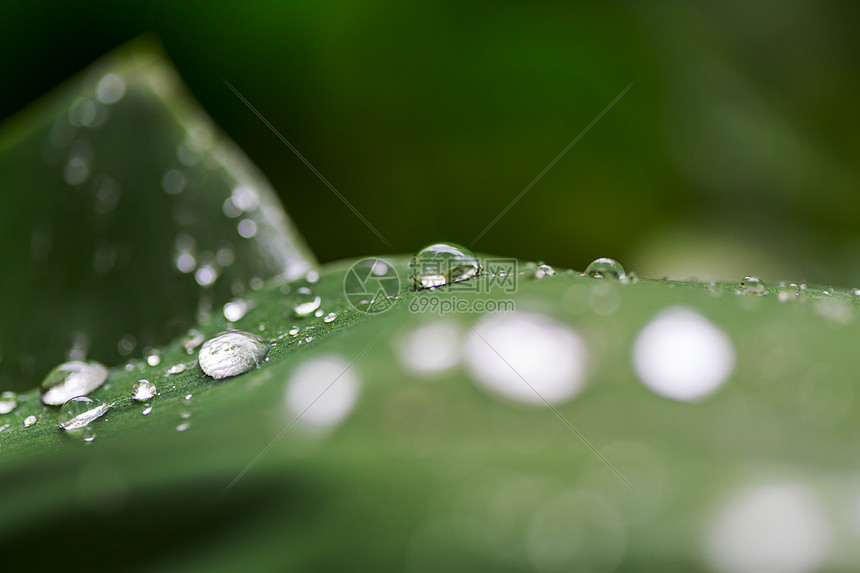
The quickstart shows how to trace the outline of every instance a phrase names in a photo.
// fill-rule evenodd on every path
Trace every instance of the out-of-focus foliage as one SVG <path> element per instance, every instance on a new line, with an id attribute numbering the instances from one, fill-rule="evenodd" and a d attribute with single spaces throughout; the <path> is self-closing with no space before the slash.
<path id="1" fill-rule="evenodd" d="M 597 255 L 610 255 L 634 265 L 645 276 L 732 278 L 746 274 L 847 285 L 860 282 L 857 153 L 860 143 L 858 3 L 803 0 L 748 2 L 469 3 L 311 2 L 233 4 L 158 0 L 144 4 L 19 2 L 6 6 L 0 24 L 0 75 L 6 82 L 0 96 L 0 117 L 22 107 L 115 46 L 143 32 L 154 30 L 203 105 L 271 179 L 303 233 L 323 262 L 381 251 L 385 246 L 258 121 L 220 80 L 228 78 L 399 250 L 403 253 L 440 237 L 468 243 L 634 78 L 641 81 L 473 248 L 531 258 L 580 269 Z"/>

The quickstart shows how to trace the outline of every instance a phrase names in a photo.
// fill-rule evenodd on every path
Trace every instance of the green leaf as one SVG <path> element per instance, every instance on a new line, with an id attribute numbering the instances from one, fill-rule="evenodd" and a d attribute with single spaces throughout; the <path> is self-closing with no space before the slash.
<path id="1" fill-rule="evenodd" d="M 183 86 L 176 73 L 152 41 L 140 40 L 117 50 L 0 128 L 0 285 L 0 314 L 5 318 L 0 337 L 0 379 L 3 387 L 21 390 L 32 387 L 69 352 L 85 354 L 109 364 L 118 364 L 131 352 L 138 356 L 144 348 L 163 344 L 194 323 L 197 307 L 223 303 L 233 294 L 274 277 L 296 278 L 312 267 L 315 261 L 285 214 L 268 182 L 236 147 L 212 123 Z"/>
<path id="2" fill-rule="evenodd" d="M 535 281 L 519 275 L 516 292 L 508 293 L 489 274 L 433 292 L 407 290 L 408 256 L 393 260 L 403 286 L 390 311 L 367 314 L 352 308 L 342 289 L 351 260 L 325 267 L 316 285 L 301 279 L 248 295 L 249 312 L 232 326 L 271 339 L 270 359 L 249 373 L 217 382 L 202 374 L 179 338 L 162 350 L 158 367 L 139 361 L 112 371 L 108 384 L 91 395 L 114 405 L 107 415 L 91 424 L 97 438 L 91 443 L 56 427 L 57 409 L 41 407 L 35 390 L 23 396 L 17 410 L 0 418 L 10 425 L 0 433 L 3 461 L 0 530 L 13 544 L 43 538 L 59 514 L 76 527 L 56 526 L 57 543 L 66 550 L 97 536 L 108 558 L 119 558 L 125 532 L 112 531 L 116 520 L 160 532 L 158 551 L 143 551 L 138 562 L 149 566 L 170 561 L 179 568 L 272 566 L 320 570 L 367 562 L 381 569 L 440 570 L 452 565 L 530 569 L 538 564 L 621 563 L 624 570 L 659 562 L 663 570 L 703 568 L 709 523 L 719 502 L 749 482 L 785 480 L 826 496 L 852 489 L 850 452 L 859 417 L 852 406 L 856 294 L 807 288 L 788 298 L 773 289 L 766 295 L 739 294 L 737 283 L 711 284 L 640 280 L 634 285 L 562 272 Z M 481 386 L 462 362 L 435 376 L 420 375 L 400 359 L 402 342 L 418 326 L 442 320 L 465 340 L 488 314 L 429 312 L 453 301 L 513 301 L 516 316 L 539 315 L 573 329 L 585 342 L 587 369 L 584 391 L 549 408 L 508 399 Z M 638 380 L 631 366 L 631 348 L 639 331 L 659 313 L 678 307 L 694 310 L 726 333 L 738 356 L 732 376 L 712 394 L 690 403 L 657 395 Z M 288 389 L 304 365 L 334 359 L 348 374 L 317 381 L 336 397 L 347 376 L 355 377 L 358 399 L 341 422 L 324 428 L 310 426 L 287 407 Z M 333 323 L 316 316 L 297 318 L 292 310 L 298 288 L 304 286 L 321 296 L 323 312 L 338 314 Z M 155 382 L 160 392 L 147 416 L 130 398 L 131 386 L 141 377 Z M 230 326 L 220 312 L 213 312 L 210 321 L 196 327 L 208 337 Z M 555 519 L 561 531 L 577 531 L 588 544 L 574 546 L 551 535 Z M 166 370 L 178 363 L 188 364 L 185 372 L 169 375 Z M 35 426 L 23 427 L 27 415 L 39 417 Z M 570 423 L 607 462 L 566 425 Z"/>

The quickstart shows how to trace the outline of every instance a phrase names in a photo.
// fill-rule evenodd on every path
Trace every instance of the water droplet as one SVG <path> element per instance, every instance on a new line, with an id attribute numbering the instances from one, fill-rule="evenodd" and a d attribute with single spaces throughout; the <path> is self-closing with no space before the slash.
<path id="1" fill-rule="evenodd" d="M 59 427 L 65 430 L 73 430 L 83 428 L 107 412 L 112 405 L 106 404 L 100 400 L 91 398 L 84 396 L 78 396 L 70 399 L 61 407 L 58 421 Z"/>
<path id="2" fill-rule="evenodd" d="M 165 173 L 162 179 L 162 187 L 165 192 L 171 195 L 175 195 L 183 191 L 186 185 L 186 177 L 179 170 L 171 169 Z"/>
<path id="3" fill-rule="evenodd" d="M 447 370 L 455 366 L 459 361 L 462 340 L 460 330 L 455 321 L 439 320 L 420 325 L 399 340 L 396 348 L 401 362 L 412 371 L 422 374 L 433 374 Z"/>
<path id="4" fill-rule="evenodd" d="M 73 397 L 85 396 L 103 384 L 107 378 L 109 372 L 105 366 L 97 362 L 72 361 L 62 364 L 54 369 L 46 376 L 41 385 L 42 392 L 41 401 L 48 405 L 60 406 Z"/>
<path id="5" fill-rule="evenodd" d="M 17 406 L 17 395 L 13 392 L 7 391 L 0 394 L 0 414 L 6 414 L 14 410 Z"/>
<path id="6" fill-rule="evenodd" d="M 198 268 L 195 274 L 195 280 L 200 286 L 207 287 L 212 285 L 218 279 L 218 270 L 211 264 L 204 264 Z"/>
<path id="7" fill-rule="evenodd" d="M 625 271 L 622 265 L 614 259 L 602 257 L 594 260 L 588 265 L 583 274 L 593 278 L 603 278 L 616 279 L 620 280 L 625 278 Z"/>
<path id="8" fill-rule="evenodd" d="M 641 381 L 650 389 L 661 396 L 682 401 L 695 401 L 710 395 L 726 381 L 732 372 L 735 364 L 735 351 L 730 339 L 723 331 L 698 312 L 683 308 L 671 308 L 659 314 L 640 331 L 633 345 L 632 358 L 634 369 Z"/>
<path id="9" fill-rule="evenodd" d="M 749 293 L 757 295 L 763 295 L 767 294 L 766 286 L 762 280 L 753 276 L 745 276 L 740 283 L 742 291 L 745 293 Z"/>
<path id="10" fill-rule="evenodd" d="M 712 570 L 722 572 L 741 572 L 778 571 L 788 573 L 805 573 L 827 569 L 825 563 L 834 541 L 834 530 L 822 505 L 810 489 L 800 484 L 776 482 L 749 486 L 736 493 L 720 511 L 712 522 L 707 542 L 707 558 Z"/>
<path id="11" fill-rule="evenodd" d="M 152 407 L 150 406 L 148 406 L 143 409 L 141 413 L 141 414 L 145 416 L 148 415 L 152 412 Z"/>
<path id="12" fill-rule="evenodd" d="M 142 379 L 133 385 L 132 390 L 132 397 L 134 400 L 143 402 L 151 399 L 156 395 L 157 391 L 156 385 L 146 379 Z"/>
<path id="13" fill-rule="evenodd" d="M 153 367 L 158 366 L 161 362 L 161 355 L 157 352 L 152 352 L 147 356 L 146 360 L 149 365 Z"/>
<path id="14" fill-rule="evenodd" d="M 297 289 L 294 307 L 293 306 L 295 314 L 300 317 L 309 316 L 317 310 L 321 304 L 321 297 L 314 295 L 310 289 L 306 287 L 301 287 Z"/>
<path id="15" fill-rule="evenodd" d="M 27 417 L 26 417 L 23 423 L 24 427 L 30 427 L 37 423 L 37 419 L 35 415 L 31 415 Z"/>
<path id="16" fill-rule="evenodd" d="M 777 295 L 779 302 L 788 302 L 797 300 L 800 294 L 800 289 L 797 284 L 793 283 L 787 285 L 781 282 Z"/>
<path id="17" fill-rule="evenodd" d="M 253 220 L 249 219 L 244 219 L 237 225 L 237 230 L 240 236 L 244 238 L 253 238 L 257 231 L 256 223 Z"/>
<path id="18" fill-rule="evenodd" d="M 306 272 L 305 279 L 308 283 L 313 284 L 318 283 L 320 276 L 318 272 L 314 270 Z"/>
<path id="19" fill-rule="evenodd" d="M 64 172 L 64 178 L 67 183 L 71 185 L 78 185 L 84 182 L 88 179 L 90 173 L 89 169 L 89 165 L 87 161 L 84 157 L 76 156 L 72 156 L 67 163 Z"/>
<path id="20" fill-rule="evenodd" d="M 118 102 L 124 95 L 126 87 L 124 80 L 120 76 L 110 73 L 103 76 L 98 83 L 96 90 L 96 97 L 101 103 L 108 104 L 112 104 Z"/>
<path id="21" fill-rule="evenodd" d="M 329 312 L 323 319 L 325 323 L 330 323 L 337 319 L 337 314 L 333 312 Z"/>
<path id="22" fill-rule="evenodd" d="M 191 399 L 193 396 L 193 394 L 190 394 L 190 393 L 184 396 L 185 401 L 186 400 L 191 400 Z"/>
<path id="23" fill-rule="evenodd" d="M 290 377 L 286 389 L 285 401 L 291 420 L 298 418 L 301 423 L 318 428 L 330 427 L 339 423 L 351 412 L 357 400 L 359 392 L 359 381 L 354 368 L 350 368 L 350 364 L 339 357 L 330 356 L 313 359 L 300 364 Z"/>
<path id="24" fill-rule="evenodd" d="M 181 432 L 183 432 L 190 428 L 191 424 L 190 422 L 185 422 L 176 426 L 176 431 Z"/>
<path id="25" fill-rule="evenodd" d="M 187 354 L 192 354 L 197 347 L 205 341 L 204 335 L 195 329 L 191 329 L 185 336 L 182 343 Z"/>
<path id="26" fill-rule="evenodd" d="M 570 399 L 584 388 L 587 357 L 587 347 L 582 337 L 572 327 L 541 314 L 519 312 L 510 316 L 486 315 L 475 325 L 466 342 L 465 363 L 474 379 L 482 386 L 491 391 L 513 400 L 544 406 L 548 403 L 558 403 Z"/>
<path id="27" fill-rule="evenodd" d="M 232 249 L 227 247 L 223 247 L 218 250 L 216 254 L 216 262 L 222 267 L 228 267 L 233 264 L 235 259 L 235 255 Z"/>
<path id="28" fill-rule="evenodd" d="M 269 346 L 265 339 L 257 335 L 241 331 L 229 331 L 221 333 L 205 342 L 200 349 L 198 356 L 198 362 L 203 372 L 217 380 L 242 374 L 258 367 L 269 351 Z"/>
<path id="29" fill-rule="evenodd" d="M 289 330 L 289 334 L 293 336 L 297 335 L 298 334 L 300 330 L 298 326 L 294 326 Z"/>
<path id="30" fill-rule="evenodd" d="M 94 429 L 90 427 L 86 427 L 82 430 L 81 435 L 84 442 L 89 443 L 93 442 L 96 438 L 96 434 Z"/>
<path id="31" fill-rule="evenodd" d="M 96 118 L 97 113 L 96 104 L 91 100 L 87 98 L 79 97 L 71 104 L 69 111 L 69 123 L 76 127 L 85 127 L 90 125 Z"/>
<path id="32" fill-rule="evenodd" d="M 186 365 L 182 363 L 178 363 L 167 370 L 167 375 L 171 375 L 183 372 L 187 369 Z"/>
<path id="33" fill-rule="evenodd" d="M 323 310 L 321 309 L 319 309 L 315 311 L 314 316 L 318 318 L 323 316 L 325 314 Z"/>
<path id="34" fill-rule="evenodd" d="M 260 201 L 258 193 L 250 187 L 244 186 L 238 186 L 233 189 L 231 198 L 234 205 L 240 210 L 246 212 L 253 211 L 259 207 Z"/>
<path id="35" fill-rule="evenodd" d="M 481 273 L 482 267 L 473 252 L 467 248 L 453 243 L 437 243 L 428 246 L 418 251 L 411 261 L 411 275 L 416 288 L 423 288 L 438 287 L 473 278 Z"/>
<path id="36" fill-rule="evenodd" d="M 223 310 L 224 317 L 231 322 L 235 322 L 243 318 L 250 308 L 250 305 L 244 299 L 236 298 L 224 305 Z"/>

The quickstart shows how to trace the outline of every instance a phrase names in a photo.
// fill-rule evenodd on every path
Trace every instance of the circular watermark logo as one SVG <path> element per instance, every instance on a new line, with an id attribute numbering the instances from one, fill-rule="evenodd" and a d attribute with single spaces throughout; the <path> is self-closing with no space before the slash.
<path id="1" fill-rule="evenodd" d="M 400 291 L 400 279 L 392 264 L 384 258 L 369 257 L 358 261 L 352 265 L 345 275 L 343 288 L 345 296 L 353 308 L 365 313 L 380 313 L 390 308 Z"/>

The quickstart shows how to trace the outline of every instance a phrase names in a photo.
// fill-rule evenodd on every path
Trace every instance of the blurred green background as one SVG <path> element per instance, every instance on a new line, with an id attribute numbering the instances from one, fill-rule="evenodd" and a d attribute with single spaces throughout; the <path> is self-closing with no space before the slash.
<path id="1" fill-rule="evenodd" d="M 221 82 L 227 78 L 402 253 L 439 239 L 469 243 L 630 81 L 640 81 L 475 245 L 475 249 L 581 269 L 596 256 L 614 256 L 644 276 L 739 278 L 743 274 L 853 286 L 860 278 L 859 142 L 860 125 L 857 23 L 860 5 L 852 2 L 705 2 L 693 6 L 678 2 L 580 4 L 495 2 L 406 4 L 397 2 L 181 3 L 160 0 L 144 3 L 6 1 L 0 23 L 1 73 L 6 89 L 0 90 L 0 118 L 6 118 L 113 48 L 145 32 L 155 32 L 201 104 L 271 180 L 320 262 L 389 250 Z"/>

